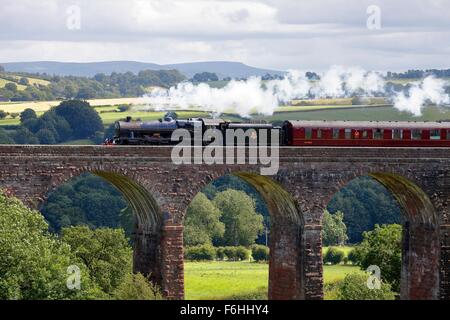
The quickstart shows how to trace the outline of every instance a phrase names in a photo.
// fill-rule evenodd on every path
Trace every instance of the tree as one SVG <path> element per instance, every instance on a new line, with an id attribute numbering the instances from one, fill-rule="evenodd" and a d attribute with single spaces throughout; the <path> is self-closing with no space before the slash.
<path id="1" fill-rule="evenodd" d="M 25 127 L 22 126 L 15 132 L 14 137 L 14 141 L 18 144 L 38 144 L 39 140 L 35 137 L 33 133 Z"/>
<path id="2" fill-rule="evenodd" d="M 7 144 L 14 144 L 15 142 L 8 134 L 3 128 L 0 128 L 0 144 L 4 145 Z"/>
<path id="3" fill-rule="evenodd" d="M 48 129 L 40 129 L 36 134 L 36 138 L 38 139 L 40 144 L 47 145 L 51 145 L 56 143 L 56 140 L 54 135 L 52 131 Z"/>
<path id="4" fill-rule="evenodd" d="M 30 83 L 28 78 L 22 77 L 19 79 L 19 84 L 22 85 L 28 86 Z"/>
<path id="5" fill-rule="evenodd" d="M 0 119 L 5 119 L 8 115 L 8 113 L 2 110 L 0 110 Z"/>
<path id="6" fill-rule="evenodd" d="M 225 226 L 220 220 L 221 213 L 207 197 L 203 193 L 199 193 L 192 201 L 187 210 L 185 221 L 184 243 L 188 246 L 194 246 L 206 244 L 212 244 L 213 239 L 222 237 L 225 230 Z"/>
<path id="7" fill-rule="evenodd" d="M 54 110 L 57 115 L 64 118 L 70 125 L 75 139 L 80 139 L 89 138 L 95 135 L 96 132 L 100 131 L 104 132 L 103 124 L 101 119 L 97 112 L 90 106 L 88 102 L 84 101 L 76 100 L 70 100 L 62 102 L 59 106 L 57 106 Z"/>
<path id="8" fill-rule="evenodd" d="M 381 278 L 385 281 L 391 284 L 394 291 L 399 292 L 400 288 L 401 266 L 401 254 L 402 232 L 402 226 L 395 224 L 391 225 L 376 225 L 374 231 L 364 232 L 362 243 L 355 248 L 355 253 L 362 269 L 365 270 L 372 265 L 377 265 L 381 270 Z"/>
<path id="9" fill-rule="evenodd" d="M 21 112 L 20 116 L 20 120 L 22 124 L 27 120 L 32 119 L 37 119 L 37 115 L 35 111 L 32 109 L 28 108 Z"/>
<path id="10" fill-rule="evenodd" d="M 345 212 L 344 222 L 347 227 L 348 242 L 353 243 L 361 243 L 363 232 L 373 230 L 375 224 L 397 224 L 401 223 L 402 215 L 398 204 L 387 189 L 374 179 L 369 177 L 362 177 L 352 181 L 344 188 L 339 191 L 331 200 L 327 208 L 332 214 L 338 211 Z"/>
<path id="11" fill-rule="evenodd" d="M 85 226 L 63 228 L 61 240 L 70 245 L 75 256 L 87 267 L 92 278 L 106 294 L 113 294 L 113 292 L 122 282 L 127 274 L 131 272 L 132 264 L 131 260 L 132 250 L 128 242 L 122 229 L 117 229 L 103 228 L 92 230 Z"/>
<path id="12" fill-rule="evenodd" d="M 253 199 L 243 192 L 230 189 L 219 193 L 215 197 L 213 203 L 222 213 L 221 221 L 225 224 L 225 229 L 223 241 L 226 245 L 240 246 L 238 245 L 248 246 L 254 243 L 258 236 L 263 230 L 263 217 L 255 211 L 255 203 Z"/>
<path id="13" fill-rule="evenodd" d="M 348 239 L 347 234 L 346 235 L 347 229 L 345 223 L 343 222 L 344 216 L 343 212 L 339 211 L 332 215 L 325 209 L 323 217 L 323 243 L 325 246 L 338 245 L 344 245 L 346 240 Z"/>
<path id="14" fill-rule="evenodd" d="M 115 228 L 121 227 L 125 229 L 127 237 L 130 237 L 134 229 L 134 216 L 132 210 L 127 207 L 127 203 L 120 192 L 109 183 L 101 178 L 91 174 L 84 174 L 64 184 L 48 195 L 48 199 L 41 208 L 42 213 L 50 224 L 50 231 L 59 233 L 63 227 L 67 227 L 73 225 L 86 225 L 92 228 L 106 227 Z"/>
<path id="15" fill-rule="evenodd" d="M 0 300 L 11 299 L 80 299 L 92 297 L 96 289 L 84 265 L 76 261 L 70 250 L 70 246 L 49 235 L 47 231 L 48 225 L 40 213 L 29 209 L 22 204 L 19 200 L 0 194 Z M 77 265 L 81 271 L 81 290 L 69 290 L 66 285 L 67 279 L 67 268 L 72 265 Z"/>
<path id="16" fill-rule="evenodd" d="M 15 93 L 19 90 L 18 89 L 16 84 L 11 82 L 8 82 L 4 87 L 5 89 L 14 93 Z"/>
<path id="17" fill-rule="evenodd" d="M 214 73 L 206 72 L 204 72 L 200 73 L 194 74 L 193 81 L 198 82 L 202 82 L 217 81 L 219 80 L 218 76 Z"/>

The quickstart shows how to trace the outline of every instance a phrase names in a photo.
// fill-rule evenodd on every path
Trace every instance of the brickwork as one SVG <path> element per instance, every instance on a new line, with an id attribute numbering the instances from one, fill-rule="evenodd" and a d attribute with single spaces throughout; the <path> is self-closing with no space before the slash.
<path id="1" fill-rule="evenodd" d="M 448 299 L 450 295 L 449 235 L 450 149 L 318 148 L 280 148 L 280 171 L 273 177 L 261 177 L 258 165 L 174 165 L 171 160 L 171 147 L 17 146 L 0 146 L 0 187 L 17 196 L 30 206 L 38 208 L 50 191 L 83 172 L 91 172 L 105 178 L 122 192 L 137 216 L 136 243 L 134 250 L 134 270 L 149 274 L 162 288 L 169 299 L 182 299 L 184 295 L 183 242 L 183 222 L 186 208 L 197 193 L 210 182 L 225 174 L 235 174 L 254 186 L 267 202 L 271 217 L 271 251 L 269 283 L 269 298 L 274 299 L 323 299 L 323 285 L 321 223 L 323 211 L 334 194 L 354 178 L 370 175 L 388 188 L 400 205 L 409 226 L 405 233 L 401 297 L 405 299 Z"/>

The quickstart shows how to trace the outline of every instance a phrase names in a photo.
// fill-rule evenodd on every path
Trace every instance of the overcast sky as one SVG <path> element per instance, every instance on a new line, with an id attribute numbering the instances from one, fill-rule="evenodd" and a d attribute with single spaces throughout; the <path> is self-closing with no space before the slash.
<path id="1" fill-rule="evenodd" d="M 0 0 L 0 62 L 55 60 L 84 62 L 88 61 L 131 60 L 164 64 L 169 63 L 222 60 L 239 61 L 254 66 L 281 70 L 294 69 L 322 71 L 333 65 L 358 66 L 373 70 L 402 70 L 414 68 L 450 68 L 450 0 L 242 0 L 238 1 L 196 0 Z M 367 20 L 373 15 L 366 13 L 370 5 L 376 5 L 380 9 L 381 29 L 367 28 Z"/>

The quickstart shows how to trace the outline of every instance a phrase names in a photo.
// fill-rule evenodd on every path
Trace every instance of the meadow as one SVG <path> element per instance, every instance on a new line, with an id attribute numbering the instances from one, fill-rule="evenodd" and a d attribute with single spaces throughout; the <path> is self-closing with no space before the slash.
<path id="1" fill-rule="evenodd" d="M 245 261 L 234 262 L 224 261 L 213 261 L 209 262 L 185 262 L 185 292 L 187 300 L 198 300 L 209 299 L 213 300 L 236 299 L 267 299 L 268 281 L 268 264 Z M 358 272 L 362 272 L 357 266 L 347 265 L 324 265 L 324 283 L 327 284 L 342 280 L 349 273 Z"/>
<path id="2" fill-rule="evenodd" d="M 185 292 L 187 300 L 196 300 L 209 299 L 213 300 L 236 299 L 267 299 L 268 281 L 268 264 L 245 261 L 232 262 L 230 261 L 209 261 L 205 262 L 185 262 Z M 324 265 L 324 284 L 327 285 L 343 279 L 348 273 L 362 273 L 359 267 L 350 265 Z M 338 247 L 347 255 L 353 249 L 350 247 Z M 322 252 L 325 253 L 329 249 L 325 247 Z M 327 292 L 325 292 L 325 298 L 327 299 Z"/>

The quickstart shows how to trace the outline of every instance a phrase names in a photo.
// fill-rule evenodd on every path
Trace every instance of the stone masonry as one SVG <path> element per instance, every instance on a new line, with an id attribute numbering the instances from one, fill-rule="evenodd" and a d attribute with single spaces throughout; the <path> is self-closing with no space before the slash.
<path id="1" fill-rule="evenodd" d="M 169 299 L 184 299 L 183 242 L 183 222 L 186 209 L 193 197 L 210 182 L 225 174 L 234 174 L 253 185 L 266 201 L 271 215 L 271 255 L 269 265 L 269 299 L 323 299 L 323 286 L 321 222 L 323 211 L 334 194 L 354 178 L 369 175 L 390 190 L 402 209 L 405 218 L 401 290 L 401 299 L 450 299 L 450 227 L 449 214 L 450 178 L 450 149 L 438 148 L 280 148 L 280 168 L 277 174 L 269 177 L 259 175 L 259 166 L 246 164 L 234 165 L 175 165 L 171 160 L 171 147 L 79 146 L 0 146 L 0 187 L 3 191 L 16 196 L 32 207 L 37 209 L 51 191 L 70 179 L 84 172 L 91 172 L 109 181 L 123 193 L 137 217 L 136 240 L 134 251 L 134 270 L 149 274 Z"/>

